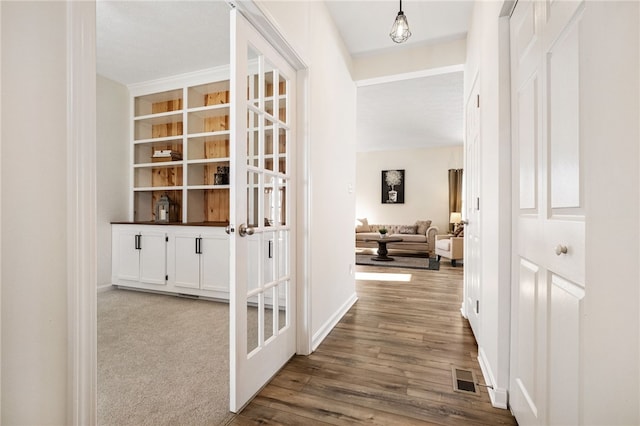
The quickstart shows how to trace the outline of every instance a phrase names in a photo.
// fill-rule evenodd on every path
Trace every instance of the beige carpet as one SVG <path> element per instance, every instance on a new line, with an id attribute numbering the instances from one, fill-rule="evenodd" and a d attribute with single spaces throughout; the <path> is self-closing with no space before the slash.
<path id="1" fill-rule="evenodd" d="M 98 425 L 222 425 L 232 417 L 228 410 L 228 353 L 229 349 L 228 322 L 228 304 L 123 290 L 113 290 L 98 294 Z"/>

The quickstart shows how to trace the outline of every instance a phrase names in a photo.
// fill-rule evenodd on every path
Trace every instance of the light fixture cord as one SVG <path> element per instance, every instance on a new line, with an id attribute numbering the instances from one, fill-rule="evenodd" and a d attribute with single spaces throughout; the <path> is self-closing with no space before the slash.
<path id="1" fill-rule="evenodd" d="M 402 0 L 399 0 L 400 6 L 400 12 L 402 13 L 403 12 L 402 9 Z"/>

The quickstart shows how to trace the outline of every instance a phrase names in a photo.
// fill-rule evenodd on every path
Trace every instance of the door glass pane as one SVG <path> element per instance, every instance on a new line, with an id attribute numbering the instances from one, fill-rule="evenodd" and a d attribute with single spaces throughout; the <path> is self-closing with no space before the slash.
<path id="1" fill-rule="evenodd" d="M 275 75 L 276 73 L 272 64 L 266 59 L 264 64 L 265 70 L 264 76 L 265 98 L 265 104 L 264 108 L 266 113 L 270 115 L 274 115 L 275 103 L 277 99 L 277 87 L 274 87 Z"/>
<path id="2" fill-rule="evenodd" d="M 288 118 L 287 117 L 288 95 L 287 97 L 287 85 L 288 83 L 282 75 L 278 75 L 279 79 L 278 89 L 279 91 L 278 103 L 279 107 L 279 118 L 282 122 L 287 123 Z"/>
<path id="3" fill-rule="evenodd" d="M 278 265 L 277 278 L 281 279 L 289 274 L 289 265 L 288 261 L 289 243 L 290 231 L 286 230 L 283 230 L 278 232 L 277 250 L 278 250 L 276 258 Z"/>
<path id="4" fill-rule="evenodd" d="M 276 257 L 276 249 L 275 232 L 263 232 L 264 240 L 264 283 L 267 284 L 275 280 L 276 267 L 275 263 Z"/>
<path id="5" fill-rule="evenodd" d="M 265 303 L 264 304 L 264 342 L 274 335 L 274 300 L 275 302 L 274 294 L 276 290 L 276 287 L 272 287 L 265 291 L 264 296 Z"/>
<path id="6" fill-rule="evenodd" d="M 279 184 L 278 187 L 277 202 L 278 200 L 278 213 L 277 217 L 280 224 L 284 226 L 287 222 L 287 191 L 288 179 L 278 179 Z"/>
<path id="7" fill-rule="evenodd" d="M 259 190 L 259 175 L 257 172 L 247 171 L 247 219 L 246 224 L 250 227 L 259 227 L 260 208 L 259 203 L 260 203 Z"/>
<path id="8" fill-rule="evenodd" d="M 275 222 L 275 216 L 276 202 L 275 197 L 276 193 L 274 189 L 276 185 L 275 183 L 276 179 L 271 175 L 265 174 L 264 193 L 264 226 L 267 227 L 274 226 Z"/>
<path id="9" fill-rule="evenodd" d="M 260 277 L 261 266 L 259 261 L 261 257 L 260 254 L 260 242 L 259 244 L 260 234 L 255 234 L 252 236 L 246 236 L 247 240 L 247 257 L 246 261 L 247 271 L 247 291 L 250 293 L 258 289 L 261 284 Z"/>
<path id="10" fill-rule="evenodd" d="M 284 328 L 288 325 L 288 320 L 287 309 L 289 301 L 287 299 L 287 289 L 290 281 L 283 281 L 277 286 L 278 290 L 278 330 L 282 330 Z"/>
<path id="11" fill-rule="evenodd" d="M 260 97 L 260 88 L 259 67 L 259 61 L 258 54 L 252 46 L 248 46 L 248 61 L 247 93 L 247 99 L 251 105 L 258 106 Z"/>
<path id="12" fill-rule="evenodd" d="M 278 132 L 278 159 L 279 157 L 278 171 L 283 174 L 287 174 L 287 150 L 289 131 L 279 127 Z"/>
<path id="13" fill-rule="evenodd" d="M 255 295 L 247 299 L 247 354 L 249 354 L 259 346 L 259 299 L 260 299 L 259 295 Z"/>
<path id="14" fill-rule="evenodd" d="M 274 157 L 275 149 L 274 144 L 276 140 L 274 136 L 275 127 L 273 121 L 265 119 L 264 126 L 264 136 L 265 134 L 264 143 L 265 161 L 264 168 L 273 172 L 274 168 Z"/>
<path id="15" fill-rule="evenodd" d="M 247 162 L 248 166 L 259 167 L 259 155 L 260 153 L 259 148 L 260 138 L 259 125 L 259 114 L 251 110 L 248 110 L 247 119 Z"/>

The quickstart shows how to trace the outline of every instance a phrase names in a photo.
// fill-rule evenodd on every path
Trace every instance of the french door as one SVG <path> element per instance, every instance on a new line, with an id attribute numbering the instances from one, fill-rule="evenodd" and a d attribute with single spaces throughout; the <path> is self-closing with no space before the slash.
<path id="1" fill-rule="evenodd" d="M 230 226 L 231 238 L 230 343 L 230 410 L 237 413 L 295 353 L 296 324 L 294 267 L 295 263 L 294 230 L 295 207 L 294 166 L 295 72 L 270 44 L 235 9 L 231 13 L 231 154 L 232 172 Z"/>
<path id="2" fill-rule="evenodd" d="M 519 0 L 510 21 L 512 93 L 513 177 L 513 278 L 512 299 L 510 401 L 512 410 L 520 425 L 576 425 L 581 423 L 580 418 L 582 323 L 584 318 L 585 274 L 585 218 L 583 156 L 581 139 L 586 128 L 581 106 L 589 87 L 581 82 L 585 28 L 583 16 L 587 1 L 549 2 Z"/>

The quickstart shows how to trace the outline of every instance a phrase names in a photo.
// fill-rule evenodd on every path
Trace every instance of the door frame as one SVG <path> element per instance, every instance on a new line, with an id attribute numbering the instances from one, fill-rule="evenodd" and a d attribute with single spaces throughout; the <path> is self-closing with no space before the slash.
<path id="1" fill-rule="evenodd" d="M 67 423 L 76 425 L 97 423 L 97 238 L 96 234 L 97 220 L 96 197 L 97 192 L 96 125 L 96 11 L 95 2 L 67 2 L 67 19 L 66 34 L 68 50 L 67 59 L 67 112 L 67 216 L 66 229 L 68 282 L 67 287 L 68 370 L 67 377 Z"/>
<path id="2" fill-rule="evenodd" d="M 96 171 L 97 167 L 96 150 L 96 2 L 67 2 L 67 42 L 68 106 L 68 133 L 67 212 L 67 243 L 69 279 L 67 289 L 68 298 L 67 317 L 68 324 L 67 423 L 76 425 L 97 423 L 97 214 L 95 202 L 97 191 Z M 298 290 L 297 307 L 298 317 L 297 354 L 311 353 L 309 266 L 309 234 L 308 230 L 309 216 L 308 173 L 310 139 L 308 129 L 309 106 L 308 69 L 307 63 L 288 42 L 267 14 L 251 0 L 239 2 L 227 1 L 230 6 L 239 10 L 245 17 L 296 69 L 298 76 L 298 127 L 296 137 L 298 145 L 297 163 L 298 195 L 298 234 L 296 243 L 298 248 L 296 279 Z"/>

